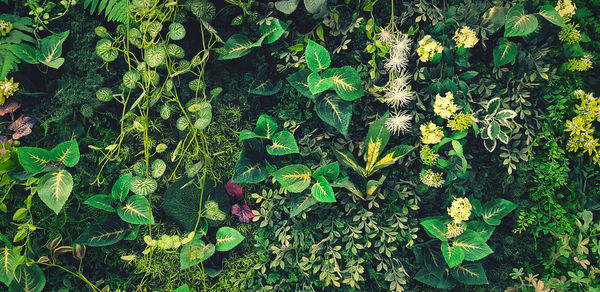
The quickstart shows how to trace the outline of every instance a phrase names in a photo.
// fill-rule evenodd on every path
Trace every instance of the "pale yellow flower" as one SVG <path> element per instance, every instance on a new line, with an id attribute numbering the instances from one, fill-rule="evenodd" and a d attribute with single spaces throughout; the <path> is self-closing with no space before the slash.
<path id="1" fill-rule="evenodd" d="M 467 221 L 471 213 L 472 206 L 467 198 L 455 198 L 451 205 L 451 207 L 447 209 L 449 217 L 452 217 L 455 223 L 459 223 L 465 221 Z"/>
<path id="2" fill-rule="evenodd" d="M 464 46 L 464 48 L 470 48 L 474 47 L 478 40 L 474 31 L 468 26 L 464 26 L 463 28 L 457 29 L 453 38 L 453 39 L 456 43 L 456 46 L 459 47 Z"/>
<path id="3" fill-rule="evenodd" d="M 441 127 L 436 125 L 431 121 L 426 124 L 422 124 L 420 127 L 421 135 L 421 139 L 423 144 L 435 144 L 439 143 L 444 136 L 444 134 Z"/>
<path id="4" fill-rule="evenodd" d="M 445 119 L 449 119 L 459 108 L 454 104 L 453 100 L 454 96 L 451 92 L 446 92 L 445 96 L 443 97 L 437 94 L 434 104 L 434 112 L 441 117 Z"/>
<path id="5" fill-rule="evenodd" d="M 436 54 L 443 52 L 443 48 L 441 44 L 429 35 L 426 35 L 418 42 L 419 46 L 417 52 L 422 62 L 427 62 L 433 60 Z"/>

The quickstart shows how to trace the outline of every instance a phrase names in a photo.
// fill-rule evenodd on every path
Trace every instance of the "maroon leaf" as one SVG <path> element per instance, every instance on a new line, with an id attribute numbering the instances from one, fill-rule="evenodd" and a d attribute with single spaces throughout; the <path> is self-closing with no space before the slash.
<path id="1" fill-rule="evenodd" d="M 251 218 L 254 218 L 255 216 L 252 212 L 252 211 L 247 204 L 243 204 L 243 206 L 240 206 L 240 204 L 234 204 L 232 207 L 232 214 L 238 216 L 239 221 L 243 223 L 249 223 Z"/>
<path id="2" fill-rule="evenodd" d="M 12 113 L 14 112 L 22 106 L 17 102 L 13 100 L 9 100 L 2 105 L 0 107 L 0 116 L 3 116 L 8 113 Z"/>
<path id="3" fill-rule="evenodd" d="M 12 136 L 13 139 L 18 139 L 31 133 L 32 131 L 31 129 L 33 126 L 37 121 L 34 119 L 30 117 L 21 116 L 11 124 L 8 128 L 10 130 L 15 132 Z"/>
<path id="4" fill-rule="evenodd" d="M 233 199 L 241 200 L 243 197 L 243 189 L 239 184 L 235 183 L 233 183 L 231 179 L 226 183 L 225 187 L 226 191 L 230 197 L 235 198 Z"/>

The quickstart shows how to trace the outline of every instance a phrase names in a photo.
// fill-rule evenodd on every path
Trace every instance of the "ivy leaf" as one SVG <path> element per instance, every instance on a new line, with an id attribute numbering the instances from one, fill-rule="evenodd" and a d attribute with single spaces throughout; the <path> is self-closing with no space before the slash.
<path id="1" fill-rule="evenodd" d="M 318 169 L 314 171 L 313 176 L 315 178 L 319 176 L 321 176 L 328 180 L 332 181 L 336 180 L 339 176 L 340 172 L 340 167 L 338 162 L 334 162 L 320 167 Z"/>
<path id="2" fill-rule="evenodd" d="M 268 139 L 272 139 L 273 135 L 274 135 L 278 128 L 277 124 L 275 122 L 269 115 L 265 114 L 261 114 L 257 122 L 254 132 L 264 138 Z"/>
<path id="3" fill-rule="evenodd" d="M 334 68 L 326 70 L 323 74 L 324 77 L 329 78 L 333 81 L 333 86 L 338 96 L 342 99 L 348 101 L 352 101 L 361 97 L 364 96 L 364 91 L 359 74 L 355 69 L 349 66 L 345 66 L 341 68 Z"/>
<path id="4" fill-rule="evenodd" d="M 123 239 L 127 233 L 128 228 L 127 224 L 123 221 L 116 214 L 99 219 L 99 220 L 92 222 L 79 237 L 75 241 L 75 243 L 96 247 L 111 245 Z"/>
<path id="5" fill-rule="evenodd" d="M 171 39 L 176 41 L 179 40 L 183 39 L 185 37 L 186 33 L 185 27 L 180 23 L 175 23 L 175 22 L 169 25 L 169 34 L 168 34 Z"/>
<path id="6" fill-rule="evenodd" d="M 117 213 L 122 220 L 129 223 L 134 224 L 154 224 L 154 220 L 152 214 L 150 210 L 150 204 L 146 197 L 138 195 L 131 195 L 125 204 L 117 209 Z"/>
<path id="7" fill-rule="evenodd" d="M 240 34 L 233 34 L 224 44 L 221 54 L 218 58 L 218 60 L 227 60 L 232 59 L 239 58 L 246 55 L 250 52 L 252 48 L 260 46 L 262 42 L 263 38 L 256 42 L 251 41 L 247 36 Z"/>
<path id="8" fill-rule="evenodd" d="M 453 246 L 450 245 L 448 241 L 442 241 L 441 246 L 441 251 L 444 258 L 446 262 L 450 268 L 454 267 L 460 264 L 464 261 L 465 257 L 465 253 L 463 249 L 460 247 L 452 245 Z"/>
<path id="9" fill-rule="evenodd" d="M 493 54 L 494 66 L 497 68 L 504 65 L 511 63 L 515 59 L 517 55 L 518 49 L 516 44 L 507 40 L 506 38 L 500 38 L 498 45 L 493 50 Z"/>
<path id="10" fill-rule="evenodd" d="M 487 277 L 483 268 L 482 264 L 478 262 L 466 262 L 451 269 L 451 273 L 454 278 L 458 281 L 464 284 L 471 285 L 480 285 L 489 284 Z"/>
<path id="11" fill-rule="evenodd" d="M 348 129 L 352 115 L 352 103 L 343 100 L 334 94 L 327 94 L 326 96 L 318 98 L 318 99 L 315 105 L 315 109 L 318 117 L 329 125 L 333 127 L 346 137 L 348 134 Z"/>
<path id="12" fill-rule="evenodd" d="M 301 164 L 295 164 L 286 166 L 272 173 L 272 175 L 282 186 L 282 187 L 290 192 L 297 193 L 301 192 L 306 189 L 310 185 L 311 177 L 311 173 L 310 169 L 306 166 Z"/>
<path id="13" fill-rule="evenodd" d="M 319 177 L 315 177 L 316 182 L 311 189 L 311 193 L 314 198 L 318 201 L 327 203 L 336 202 L 335 195 L 331 186 L 327 179 L 322 176 L 317 176 Z"/>
<path id="14" fill-rule="evenodd" d="M 532 14 L 525 14 L 525 10 L 523 4 L 517 4 L 512 7 L 508 10 L 506 17 L 505 30 L 504 37 L 508 37 L 523 36 L 527 35 L 535 31 L 538 26 L 538 22 L 536 17 Z"/>
<path id="15" fill-rule="evenodd" d="M 18 151 L 18 158 L 19 162 L 27 172 L 34 173 L 38 173 L 44 170 L 47 163 L 51 161 L 53 156 L 50 151 L 41 148 L 31 147 L 19 147 L 17 151 Z"/>
<path id="16" fill-rule="evenodd" d="M 322 46 L 311 40 L 309 40 L 305 50 L 305 56 L 308 68 L 313 72 L 317 72 L 329 68 L 331 61 L 330 55 L 328 51 Z"/>
<path id="17" fill-rule="evenodd" d="M 52 158 L 51 156 L 52 161 L 58 162 L 63 164 L 68 167 L 74 167 L 78 162 L 80 158 L 80 154 L 78 144 L 76 140 L 72 140 L 63 142 L 54 147 L 51 151 Z"/>
<path id="18" fill-rule="evenodd" d="M 447 231 L 446 224 L 445 226 L 444 222 L 439 219 L 435 218 L 430 218 L 432 219 L 427 219 L 423 220 L 420 224 L 424 227 L 425 230 L 430 236 L 435 237 L 443 241 L 447 241 L 445 234 Z"/>
<path id="19" fill-rule="evenodd" d="M 113 207 L 114 199 L 111 197 L 107 195 L 95 195 L 83 202 L 83 203 L 92 207 L 110 212 L 116 212 L 115 208 Z"/>
<path id="20" fill-rule="evenodd" d="M 236 230 L 230 227 L 220 227 L 216 234 L 216 240 L 215 249 L 222 252 L 231 250 L 246 238 Z"/>
<path id="21" fill-rule="evenodd" d="M 111 195 L 115 200 L 119 200 L 121 203 L 126 198 L 130 190 L 130 183 L 133 177 L 131 173 L 127 173 L 122 175 L 117 179 L 111 190 Z"/>
<path id="22" fill-rule="evenodd" d="M 130 183 L 130 187 L 131 191 L 137 195 L 144 196 L 146 196 L 152 193 L 157 190 L 157 182 L 153 178 L 147 177 L 145 178 L 137 176 L 131 179 Z"/>
<path id="23" fill-rule="evenodd" d="M 70 173 L 64 169 L 56 172 L 51 172 L 46 174 L 39 179 L 37 189 L 40 197 L 43 202 L 58 215 L 63 206 L 66 202 L 70 195 L 73 187 L 73 179 Z"/>
<path id="24" fill-rule="evenodd" d="M 307 81 L 308 77 L 311 73 L 311 71 L 309 70 L 303 69 L 288 76 L 286 79 L 293 87 L 299 91 L 302 95 L 311 99 L 314 99 L 315 97 L 311 92 Z"/>
<path id="25" fill-rule="evenodd" d="M 500 225 L 500 220 L 514 210 L 517 206 L 516 204 L 507 200 L 503 199 L 496 199 L 486 203 L 483 207 L 482 217 L 487 224 L 495 226 Z"/>
<path id="26" fill-rule="evenodd" d="M 212 120 L 212 107 L 210 103 L 206 102 L 201 102 L 197 105 L 199 105 L 199 109 L 197 113 L 197 118 L 194 124 L 194 127 L 199 130 L 203 130 L 206 129 Z"/>
<path id="27" fill-rule="evenodd" d="M 279 19 L 274 18 L 268 21 L 265 21 L 261 24 L 259 29 L 261 33 L 265 40 L 265 44 L 270 44 L 274 42 L 280 38 L 288 27 L 288 24 L 279 20 Z"/>
<path id="28" fill-rule="evenodd" d="M 38 265 L 32 264 L 29 266 L 25 264 L 20 264 L 16 269 L 14 273 L 14 279 L 9 287 L 9 292 L 42 292 L 46 284 L 46 279 L 43 272 Z"/>
<path id="29" fill-rule="evenodd" d="M 232 182 L 239 183 L 258 183 L 266 179 L 269 175 L 266 168 L 264 161 L 255 161 L 243 155 L 238 159 L 234 168 L 234 173 L 232 178 Z"/>
<path id="30" fill-rule="evenodd" d="M 315 95 L 329 89 L 333 86 L 333 80 L 329 78 L 322 78 L 322 76 L 320 76 L 318 72 L 313 72 L 308 76 L 307 81 L 311 94 Z"/>
<path id="31" fill-rule="evenodd" d="M 272 145 L 265 146 L 267 151 L 270 155 L 284 155 L 288 154 L 299 153 L 299 150 L 295 138 L 289 131 L 285 130 L 276 133 L 272 139 Z"/>
<path id="32" fill-rule="evenodd" d="M 565 22 L 559 14 L 552 5 L 545 5 L 540 8 L 539 14 L 547 20 L 552 23 L 558 26 L 563 27 L 565 26 Z"/>
<path id="33" fill-rule="evenodd" d="M 5 247 L 0 250 L 1 255 L 0 258 L 0 281 L 6 285 L 10 285 L 14 278 L 16 268 L 21 264 L 21 254 L 20 256 L 21 247 L 15 247 L 11 248 Z"/>
<path id="34" fill-rule="evenodd" d="M 485 242 L 476 232 L 470 230 L 466 230 L 463 234 L 453 240 L 452 246 L 462 248 L 465 254 L 464 259 L 470 261 L 476 261 L 482 259 L 487 256 L 493 252 L 489 246 Z"/>

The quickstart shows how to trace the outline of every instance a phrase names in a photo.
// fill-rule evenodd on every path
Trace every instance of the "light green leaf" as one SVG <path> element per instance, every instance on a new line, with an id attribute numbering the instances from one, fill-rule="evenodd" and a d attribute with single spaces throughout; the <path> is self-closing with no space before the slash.
<path id="1" fill-rule="evenodd" d="M 43 272 L 38 265 L 34 264 L 28 266 L 25 264 L 20 264 L 16 269 L 14 274 L 14 278 L 13 282 L 9 285 L 9 292 L 42 292 L 46 284 L 46 278 Z"/>
<path id="2" fill-rule="evenodd" d="M 311 179 L 311 171 L 307 166 L 299 164 L 295 164 L 286 166 L 272 173 L 272 175 L 282 186 L 282 187 L 290 192 L 297 193 L 301 192 L 309 187 Z"/>
<path id="3" fill-rule="evenodd" d="M 200 102 L 199 105 L 200 107 L 197 114 L 197 118 L 194 124 L 194 127 L 199 130 L 203 130 L 206 129 L 212 120 L 212 107 L 210 103 L 208 102 Z"/>
<path id="4" fill-rule="evenodd" d="M 364 91 L 359 74 L 355 69 L 349 66 L 345 66 L 341 68 L 334 68 L 326 70 L 323 74 L 323 77 L 330 78 L 333 82 L 333 87 L 339 97 L 344 100 L 348 101 L 352 101 L 361 97 L 364 95 Z"/>
<path id="5" fill-rule="evenodd" d="M 61 163 L 68 167 L 74 167 L 78 162 L 80 158 L 80 154 L 77 141 L 75 140 L 71 140 L 69 141 L 63 142 L 54 147 L 51 151 L 52 158 L 51 156 L 52 161 Z"/>
<path id="6" fill-rule="evenodd" d="M 499 29 L 505 25 L 506 19 L 506 14 L 509 9 L 505 7 L 495 6 L 489 9 L 482 15 L 482 19 L 481 24 L 482 26 L 487 28 L 490 32 L 492 34 L 499 30 Z"/>
<path id="7" fill-rule="evenodd" d="M 157 178 L 162 176 L 164 173 L 166 169 L 166 164 L 163 160 L 159 159 L 155 159 L 157 160 L 154 160 L 151 166 L 152 171 L 151 172 L 153 178 Z"/>
<path id="8" fill-rule="evenodd" d="M 545 5 L 540 8 L 539 14 L 547 20 L 552 23 L 558 26 L 563 27 L 565 26 L 565 22 L 559 14 L 552 5 Z"/>
<path id="9" fill-rule="evenodd" d="M 215 249 L 218 251 L 228 251 L 232 249 L 244 240 L 245 237 L 236 230 L 230 227 L 220 227 L 216 234 L 216 240 Z"/>
<path id="10" fill-rule="evenodd" d="M 238 160 L 234 168 L 234 174 L 232 178 L 232 182 L 239 183 L 258 183 L 266 179 L 269 175 L 266 168 L 264 161 L 255 161 L 245 156 L 241 156 Z"/>
<path id="11" fill-rule="evenodd" d="M 476 261 L 482 259 L 487 256 L 493 252 L 489 246 L 485 242 L 476 232 L 470 230 L 466 230 L 463 234 L 456 238 L 452 241 L 452 246 L 462 248 L 465 255 L 464 259 L 470 261 Z"/>
<path id="12" fill-rule="evenodd" d="M 317 72 L 329 68 L 331 61 L 329 52 L 322 46 L 311 40 L 309 40 L 305 50 L 305 56 L 308 68 L 313 72 Z"/>
<path id="13" fill-rule="evenodd" d="M 279 20 L 280 19 L 273 18 L 262 23 L 259 28 L 260 32 L 265 39 L 264 40 L 266 44 L 270 44 L 274 42 L 280 38 L 288 27 L 288 24 Z"/>
<path id="14" fill-rule="evenodd" d="M 189 292 L 190 290 L 189 286 L 186 284 L 183 285 L 175 289 L 173 292 Z"/>
<path id="15" fill-rule="evenodd" d="M 326 203 L 336 202 L 335 195 L 331 186 L 327 179 L 322 176 L 317 176 L 319 177 L 315 177 L 316 182 L 314 184 L 311 189 L 311 194 L 317 201 L 322 202 L 328 202 Z"/>
<path id="16" fill-rule="evenodd" d="M 339 176 L 340 172 L 340 167 L 338 162 L 334 162 L 320 167 L 314 171 L 313 176 L 315 178 L 319 176 L 323 176 L 326 179 L 332 181 L 336 180 Z"/>
<path id="17" fill-rule="evenodd" d="M 439 219 L 433 218 L 429 219 L 425 219 L 420 223 L 428 234 L 439 239 L 443 241 L 447 241 L 447 237 L 446 239 L 445 234 L 447 232 L 447 228 L 443 221 Z"/>
<path id="18" fill-rule="evenodd" d="M 147 65 L 152 68 L 157 67 L 165 63 L 166 57 L 166 53 L 164 48 L 159 46 L 152 46 L 145 49 L 144 59 Z"/>
<path id="19" fill-rule="evenodd" d="M 185 27 L 182 24 L 173 22 L 175 23 L 170 24 L 169 27 L 169 34 L 168 34 L 171 39 L 176 41 L 179 40 L 183 39 L 185 37 L 186 33 Z"/>
<path id="20" fill-rule="evenodd" d="M 255 133 L 260 136 L 267 139 L 272 139 L 273 135 L 274 135 L 278 128 L 277 124 L 275 122 L 269 115 L 265 114 L 261 114 L 257 122 L 254 132 Z"/>
<path id="21" fill-rule="evenodd" d="M 465 255 L 465 254 L 464 250 L 460 247 L 458 247 L 453 245 L 451 246 L 448 241 L 442 241 L 441 246 L 441 251 L 444 258 L 446 262 L 450 268 L 454 267 L 460 264 L 464 261 Z"/>
<path id="22" fill-rule="evenodd" d="M 193 238 L 192 242 L 185 244 L 182 248 L 180 252 L 180 270 L 184 270 L 189 268 L 195 266 L 201 262 L 206 260 L 212 256 L 215 252 L 215 247 L 212 243 L 205 244 L 201 239 L 203 236 L 202 232 L 197 232 Z"/>
<path id="23" fill-rule="evenodd" d="M 19 44 L 17 44 L 9 46 L 8 49 L 9 50 L 17 57 L 23 61 L 28 63 L 31 64 L 38 64 L 39 62 L 37 59 L 37 49 L 30 45 L 23 43 Z"/>
<path id="24" fill-rule="evenodd" d="M 172 57 L 179 59 L 184 58 L 185 56 L 185 50 L 181 47 L 175 44 L 169 44 L 167 47 L 167 54 Z"/>
<path id="25" fill-rule="evenodd" d="M 131 173 L 127 173 L 122 175 L 117 179 L 111 190 L 111 195 L 115 200 L 119 200 L 120 202 L 124 201 L 128 194 L 130 190 L 130 183 L 133 177 Z"/>
<path id="26" fill-rule="evenodd" d="M 322 78 L 322 76 L 320 76 L 318 72 L 313 72 L 308 76 L 307 81 L 311 94 L 315 95 L 329 89 L 333 86 L 333 80 L 329 78 Z"/>
<path id="27" fill-rule="evenodd" d="M 525 10 L 523 4 L 517 4 L 512 7 L 508 10 L 506 17 L 505 30 L 504 37 L 525 36 L 535 31 L 538 26 L 538 21 L 534 14 L 525 14 Z"/>
<path id="28" fill-rule="evenodd" d="M 5 247 L 0 250 L 0 281 L 6 285 L 10 285 L 13 280 L 15 275 L 15 271 L 21 263 L 21 254 L 20 256 L 21 247 L 15 247 L 11 248 Z"/>
<path id="29" fill-rule="evenodd" d="M 327 123 L 329 125 L 333 127 L 346 137 L 348 134 L 348 129 L 352 115 L 352 103 L 343 100 L 334 94 L 328 94 L 318 99 L 315 105 L 316 112 L 320 119 Z"/>
<path id="30" fill-rule="evenodd" d="M 148 200 L 144 196 L 136 195 L 131 195 L 125 204 L 117 209 L 117 213 L 122 220 L 129 223 L 134 224 L 154 224 L 154 220 L 150 208 L 150 204 Z"/>
<path id="31" fill-rule="evenodd" d="M 300 0 L 281 0 L 283 1 L 279 1 L 275 2 L 275 8 L 281 12 L 285 14 L 289 14 L 293 13 L 296 9 Z"/>
<path id="32" fill-rule="evenodd" d="M 477 233 L 483 242 L 485 242 L 490 238 L 493 233 L 495 229 L 494 227 L 480 221 L 471 221 L 467 222 L 467 229 L 470 231 Z"/>
<path id="33" fill-rule="evenodd" d="M 58 215 L 63 206 L 66 202 L 70 195 L 73 187 L 73 179 L 70 173 L 65 170 L 60 170 L 60 171 L 48 173 L 41 177 L 38 183 L 37 189 L 40 197 L 43 202 Z"/>
<path id="34" fill-rule="evenodd" d="M 117 49 L 112 46 L 112 42 L 110 40 L 106 39 L 102 39 L 97 42 L 95 49 L 96 49 L 96 54 L 101 57 L 104 62 L 111 62 L 117 59 L 118 55 L 118 53 Z"/>
<path id="35" fill-rule="evenodd" d="M 370 125 L 365 141 L 366 149 L 364 159 L 367 164 L 366 167 L 367 171 L 372 171 L 379 157 L 386 147 L 391 135 L 385 126 L 385 122 L 389 116 L 389 112 Z"/>
<path id="36" fill-rule="evenodd" d="M 310 207 L 314 205 L 319 202 L 308 192 L 304 192 L 306 193 L 299 194 L 292 198 L 291 203 L 290 212 L 290 216 L 293 217 L 297 216 Z"/>
<path id="37" fill-rule="evenodd" d="M 157 185 L 157 181 L 152 178 L 148 177 L 144 178 L 145 177 L 136 176 L 131 179 L 130 184 L 130 190 L 137 195 L 144 196 L 146 196 L 156 191 L 158 186 Z"/>
<path id="38" fill-rule="evenodd" d="M 516 204 L 507 200 L 503 199 L 496 199 L 486 203 L 483 207 L 483 211 L 482 216 L 484 220 L 487 224 L 495 226 L 500 225 L 500 220 L 514 210 L 517 206 Z"/>
<path id="39" fill-rule="evenodd" d="M 288 154 L 299 153 L 299 150 L 295 138 L 289 131 L 285 130 L 276 133 L 272 139 L 272 145 L 267 145 L 266 148 L 267 152 L 271 155 L 284 155 Z"/>
<path id="40" fill-rule="evenodd" d="M 60 57 L 62 53 L 62 45 L 68 36 L 70 31 L 66 31 L 61 33 L 51 35 L 42 39 L 38 43 L 38 50 L 39 54 L 37 57 L 38 61 L 51 67 L 56 69 L 65 61 Z M 59 61 L 60 58 L 62 61 Z"/>
<path id="41" fill-rule="evenodd" d="M 139 73 L 138 72 L 134 70 L 130 70 L 123 75 L 123 85 L 128 88 L 130 89 L 134 89 L 137 87 L 137 83 L 140 79 L 141 78 Z"/>
<path id="42" fill-rule="evenodd" d="M 110 212 L 116 212 L 115 208 L 113 206 L 114 200 L 111 196 L 105 195 L 95 195 L 83 202 L 83 203 L 92 207 Z"/>
<path id="43" fill-rule="evenodd" d="M 451 273 L 454 278 L 458 281 L 464 284 L 471 285 L 482 285 L 489 284 L 487 277 L 483 268 L 482 264 L 478 262 L 466 262 L 451 269 Z"/>
<path id="44" fill-rule="evenodd" d="M 515 59 L 518 51 L 517 45 L 514 43 L 509 41 L 505 38 L 500 38 L 498 45 L 493 50 L 493 55 L 494 65 L 496 68 L 510 63 Z"/>
<path id="45" fill-rule="evenodd" d="M 19 147 L 17 151 L 18 157 L 19 162 L 27 172 L 33 173 L 37 173 L 42 171 L 46 168 L 46 164 L 52 160 L 53 156 L 50 151 L 41 148 L 31 147 Z"/>
<path id="46" fill-rule="evenodd" d="M 128 232 L 128 225 L 115 214 L 110 216 L 102 218 L 90 224 L 80 236 L 75 241 L 75 243 L 96 247 L 111 245 L 123 239 Z"/>

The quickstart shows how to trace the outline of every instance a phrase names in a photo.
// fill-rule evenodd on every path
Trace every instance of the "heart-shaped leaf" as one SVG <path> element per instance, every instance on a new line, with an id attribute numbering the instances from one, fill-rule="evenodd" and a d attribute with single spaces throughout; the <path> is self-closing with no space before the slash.
<path id="1" fill-rule="evenodd" d="M 262 181 L 266 179 L 269 175 L 266 168 L 264 161 L 257 161 L 243 155 L 238 159 L 234 168 L 234 174 L 232 178 L 232 182 L 239 183 L 257 183 Z"/>
<path id="2" fill-rule="evenodd" d="M 124 201 L 128 194 L 130 190 L 130 183 L 133 177 L 131 173 L 127 173 L 122 175 L 117 179 L 111 190 L 111 194 L 112 198 L 121 202 Z"/>
<path id="3" fill-rule="evenodd" d="M 311 71 L 309 70 L 304 69 L 290 75 L 285 79 L 304 96 L 309 98 L 314 99 L 315 97 L 311 92 L 307 81 L 308 77 L 311 73 Z"/>
<path id="4" fill-rule="evenodd" d="M 330 67 L 331 61 L 330 55 L 328 51 L 322 46 L 311 40 L 309 40 L 305 50 L 305 56 L 308 68 L 314 72 L 318 72 L 326 69 Z"/>
<path id="5" fill-rule="evenodd" d="M 147 65 L 152 68 L 157 67 L 165 63 L 166 57 L 166 53 L 164 48 L 162 47 L 156 46 L 152 46 L 147 48 L 146 47 L 145 52 L 144 59 Z"/>
<path id="6" fill-rule="evenodd" d="M 282 86 L 282 82 L 278 80 L 277 82 L 273 82 L 270 80 L 255 80 L 251 85 L 248 91 L 248 93 L 259 95 L 268 96 L 273 95 L 280 91 L 280 90 Z"/>
<path id="7" fill-rule="evenodd" d="M 73 179 L 70 173 L 64 169 L 56 172 L 51 172 L 46 174 L 39 179 L 37 189 L 41 200 L 58 215 L 63 206 L 66 202 L 70 195 L 73 187 Z"/>
<path id="8" fill-rule="evenodd" d="M 471 285 L 482 285 L 489 284 L 488 280 L 483 267 L 481 263 L 477 262 L 466 262 L 451 269 L 451 273 L 454 278 L 460 282 L 464 284 Z"/>
<path id="9" fill-rule="evenodd" d="M 517 45 L 514 43 L 509 41 L 505 38 L 499 38 L 499 44 L 493 50 L 493 54 L 494 66 L 499 67 L 511 63 L 516 57 L 518 50 Z"/>
<path id="10" fill-rule="evenodd" d="M 146 196 L 152 193 L 157 190 L 157 183 L 154 179 L 149 177 L 145 178 L 137 176 L 131 179 L 130 183 L 130 187 L 131 191 L 137 195 Z"/>
<path id="11" fill-rule="evenodd" d="M 476 261 L 482 259 L 487 256 L 493 252 L 489 246 L 485 242 L 476 232 L 470 230 L 466 230 L 463 234 L 456 238 L 452 241 L 452 246 L 462 248 L 465 254 L 465 260 L 472 261 Z"/>
<path id="12" fill-rule="evenodd" d="M 276 133 L 272 139 L 272 145 L 266 146 L 266 151 L 271 155 L 283 155 L 295 153 L 299 153 L 299 151 L 295 138 L 289 131 L 285 130 Z"/>
<path id="13" fill-rule="evenodd" d="M 0 281 L 6 285 L 10 285 L 14 278 L 16 269 L 21 263 L 21 254 L 20 256 L 21 247 L 15 247 L 11 248 L 5 247 L 0 250 Z"/>
<path id="14" fill-rule="evenodd" d="M 316 182 L 311 189 L 311 194 L 317 201 L 330 203 L 331 202 L 336 202 L 335 195 L 331 186 L 327 179 L 322 176 L 317 176 L 319 177 L 315 177 Z"/>
<path id="15" fill-rule="evenodd" d="M 162 176 L 164 173 L 166 169 L 166 163 L 161 159 L 158 159 L 154 160 L 151 166 L 152 171 L 151 172 L 153 178 L 157 178 Z"/>
<path id="16" fill-rule="evenodd" d="M 525 10 L 523 4 L 517 4 L 512 7 L 508 10 L 506 17 L 505 30 L 504 37 L 525 36 L 535 31 L 538 26 L 538 21 L 534 14 L 525 14 Z"/>
<path id="17" fill-rule="evenodd" d="M 96 54 L 101 57 L 104 62 L 111 62 L 117 59 L 118 55 L 118 53 L 117 49 L 112 46 L 112 42 L 110 40 L 106 39 L 102 39 L 97 42 L 95 49 L 96 49 Z"/>
<path id="18" fill-rule="evenodd" d="M 301 192 L 309 187 L 311 179 L 311 171 L 307 166 L 299 164 L 295 164 L 286 166 L 272 173 L 272 175 L 282 186 L 282 187 L 290 192 L 297 193 Z"/>
<path id="19" fill-rule="evenodd" d="M 240 34 L 234 34 L 226 41 L 222 49 L 221 55 L 217 58 L 220 60 L 227 60 L 232 59 L 239 58 L 246 55 L 250 52 L 252 48 L 260 46 L 262 42 L 263 38 L 256 42 L 251 41 L 247 36 Z"/>
<path id="20" fill-rule="evenodd" d="M 123 75 L 123 85 L 128 88 L 130 89 L 134 89 L 137 87 L 137 83 L 140 79 L 141 78 L 139 73 L 138 72 L 134 70 L 130 70 Z"/>
<path id="21" fill-rule="evenodd" d="M 308 76 L 307 81 L 311 94 L 315 95 L 329 89 L 333 86 L 333 80 L 329 78 L 322 78 L 322 76 L 320 76 L 318 72 L 313 72 Z"/>
<path id="22" fill-rule="evenodd" d="M 29 265 L 23 264 L 17 267 L 14 273 L 14 278 L 13 282 L 9 285 L 9 292 L 42 292 L 46 284 L 46 278 L 43 272 L 38 265 L 34 264 Z"/>
<path id="23" fill-rule="evenodd" d="M 545 5 L 540 8 L 539 14 L 547 20 L 552 23 L 558 26 L 563 27 L 565 26 L 565 22 L 559 14 L 552 5 Z"/>
<path id="24" fill-rule="evenodd" d="M 460 264 L 464 261 L 465 255 L 465 254 L 464 250 L 460 247 L 454 246 L 455 245 L 450 245 L 448 241 L 443 241 L 441 244 L 441 251 L 444 258 L 446 262 L 450 268 L 454 267 Z"/>
<path id="25" fill-rule="evenodd" d="M 274 135 L 278 128 L 277 124 L 275 122 L 269 115 L 265 114 L 261 114 L 257 122 L 254 132 L 255 133 L 260 136 L 267 139 L 272 139 L 273 135 Z"/>
<path id="26" fill-rule="evenodd" d="M 203 130 L 206 129 L 212 120 L 212 107 L 210 103 L 206 102 L 202 102 L 198 104 L 200 107 L 197 114 L 197 118 L 194 124 L 194 127 L 199 130 Z"/>
<path id="27" fill-rule="evenodd" d="M 490 225 L 496 226 L 500 225 L 500 220 L 514 210 L 517 206 L 516 204 L 507 200 L 503 199 L 496 199 L 486 203 L 483 207 L 482 216 L 485 222 Z"/>
<path id="28" fill-rule="evenodd" d="M 352 103 L 343 100 L 334 94 L 328 94 L 319 98 L 318 97 L 315 107 L 316 112 L 319 118 L 337 130 L 346 137 L 348 134 L 348 129 L 352 115 Z"/>
<path id="29" fill-rule="evenodd" d="M 364 91 L 359 74 L 355 69 L 349 66 L 345 66 L 341 68 L 334 68 L 326 70 L 323 74 L 323 77 L 331 79 L 333 82 L 333 87 L 339 97 L 344 100 L 348 101 L 352 101 L 361 97 L 364 95 Z"/>
<path id="30" fill-rule="evenodd" d="M 260 32 L 264 38 L 264 42 L 267 44 L 271 44 L 280 38 L 288 27 L 288 24 L 279 20 L 280 19 L 273 18 L 262 23 L 259 28 Z"/>
<path id="31" fill-rule="evenodd" d="M 41 148 L 31 147 L 19 147 L 17 151 L 18 151 L 18 158 L 19 162 L 27 172 L 34 173 L 42 172 L 45 168 L 47 163 L 50 162 L 53 156 L 50 151 Z"/>
<path id="32" fill-rule="evenodd" d="M 154 224 L 154 220 L 150 208 L 150 204 L 146 197 L 138 195 L 131 195 L 125 204 L 117 209 L 117 213 L 122 220 L 129 223 L 134 224 Z"/>
<path id="33" fill-rule="evenodd" d="M 333 181 L 337 179 L 340 173 L 340 167 L 338 162 L 334 162 L 320 167 L 312 173 L 314 178 L 321 176 L 328 180 Z"/>

